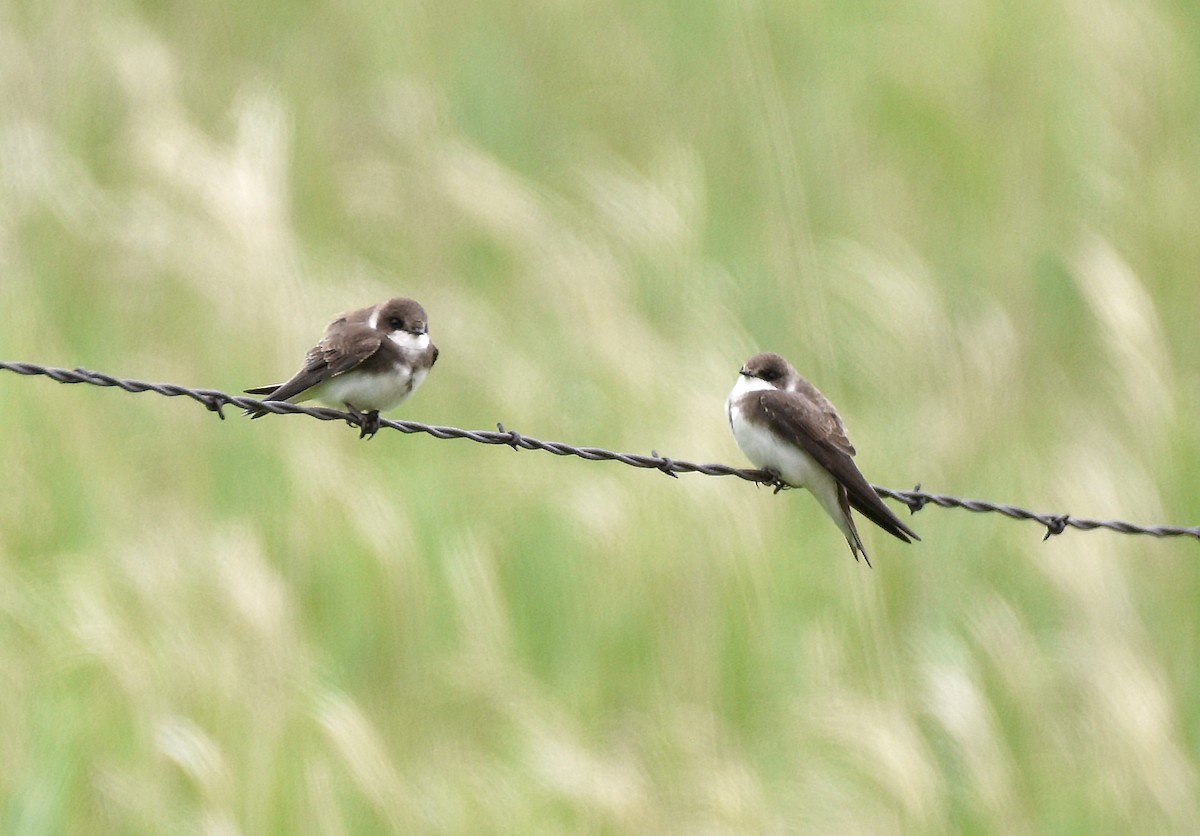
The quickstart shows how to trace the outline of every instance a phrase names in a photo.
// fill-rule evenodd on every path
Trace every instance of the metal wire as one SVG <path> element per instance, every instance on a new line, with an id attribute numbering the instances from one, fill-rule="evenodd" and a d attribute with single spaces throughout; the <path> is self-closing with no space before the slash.
<path id="1" fill-rule="evenodd" d="M 637 468 L 657 470 L 675 478 L 681 473 L 698 473 L 710 476 L 731 476 L 775 488 L 776 492 L 787 488 L 775 475 L 761 470 L 741 469 L 719 464 L 698 464 L 662 456 L 652 450 L 650 455 L 622 453 L 595 447 L 579 447 L 560 442 L 538 440 L 497 424 L 497 431 L 470 430 L 403 420 L 379 419 L 379 426 L 408 434 L 423 433 L 439 439 L 465 439 L 483 444 L 508 446 L 514 449 L 541 450 L 560 456 L 572 456 L 591 461 L 614 461 Z M 68 370 L 29 363 L 0 361 L 0 369 L 27 376 L 44 376 L 64 384 L 82 383 L 102 387 L 114 387 L 130 393 L 152 392 L 168 397 L 187 397 L 200 403 L 224 420 L 224 406 L 248 410 L 263 410 L 277 414 L 302 414 L 324 421 L 344 421 L 352 426 L 362 427 L 361 419 L 349 413 L 322 407 L 310 407 L 281 401 L 264 401 L 211 389 L 198 389 L 167 383 L 154 383 L 114 377 L 103 373 L 81 369 Z M 1163 525 L 1143 526 L 1119 520 L 1106 521 L 1078 518 L 1069 515 L 1043 514 L 1020 507 L 926 492 L 918 485 L 912 490 L 897 490 L 873 485 L 878 495 L 904 503 L 913 514 L 929 503 L 944 508 L 959 508 L 978 513 L 996 512 L 1017 520 L 1033 520 L 1046 527 L 1045 540 L 1070 528 L 1082 530 L 1107 529 L 1120 533 L 1166 537 L 1185 536 L 1200 539 L 1200 528 Z"/>

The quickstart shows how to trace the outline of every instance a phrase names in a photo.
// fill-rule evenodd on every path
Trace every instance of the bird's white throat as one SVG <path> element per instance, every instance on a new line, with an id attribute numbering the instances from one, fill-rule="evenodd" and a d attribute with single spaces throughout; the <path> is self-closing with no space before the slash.
<path id="1" fill-rule="evenodd" d="M 739 375 L 729 395 L 729 400 L 735 400 L 748 393 L 756 391 L 761 391 L 775 389 L 776 387 L 760 378 L 752 377 L 745 375 Z"/>
<path id="2" fill-rule="evenodd" d="M 397 330 L 389 333 L 388 338 L 399 347 L 403 349 L 418 351 L 424 351 L 429 347 L 430 341 L 428 334 L 413 334 L 409 332 L 401 330 Z"/>

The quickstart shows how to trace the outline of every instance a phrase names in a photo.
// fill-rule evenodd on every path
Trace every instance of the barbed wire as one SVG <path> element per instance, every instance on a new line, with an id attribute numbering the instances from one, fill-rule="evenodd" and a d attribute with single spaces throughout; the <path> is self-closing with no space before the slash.
<path id="1" fill-rule="evenodd" d="M 595 447 L 580 447 L 560 442 L 538 440 L 497 424 L 497 431 L 469 430 L 410 421 L 379 418 L 378 426 L 409 434 L 424 433 L 439 439 L 464 439 L 483 444 L 508 446 L 515 450 L 541 450 L 560 456 L 572 456 L 591 461 L 614 461 L 637 468 L 657 470 L 677 479 L 679 473 L 698 473 L 710 476 L 730 476 L 770 487 L 777 492 L 789 488 L 772 473 L 717 464 L 698 464 L 659 455 L 654 449 L 650 455 L 622 453 Z M 200 403 L 224 420 L 224 406 L 253 411 L 262 410 L 276 414 L 302 414 L 323 421 L 343 421 L 361 429 L 363 417 L 331 408 L 311 407 L 280 401 L 264 401 L 211 389 L 192 388 L 170 383 L 154 383 L 122 378 L 78 368 L 73 370 L 43 366 L 33 363 L 0 361 L 0 368 L 24 376 L 45 376 L 59 383 L 114 387 L 130 393 L 151 392 L 168 397 L 186 397 Z M 913 490 L 898 490 L 872 485 L 878 495 L 904 503 L 913 514 L 930 504 L 945 508 L 959 508 L 978 513 L 996 512 L 1013 519 L 1035 521 L 1046 528 L 1045 540 L 1070 528 L 1082 530 L 1106 529 L 1120 533 L 1165 537 L 1185 536 L 1200 539 L 1200 528 L 1163 525 L 1144 526 L 1118 520 L 1094 520 L 1063 514 L 1038 513 L 1021 507 L 927 492 L 918 484 Z"/>

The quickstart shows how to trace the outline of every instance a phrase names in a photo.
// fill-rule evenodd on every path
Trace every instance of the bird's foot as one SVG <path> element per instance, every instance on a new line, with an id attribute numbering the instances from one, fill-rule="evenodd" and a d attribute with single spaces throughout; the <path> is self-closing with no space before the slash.
<path id="1" fill-rule="evenodd" d="M 364 412 L 346 402 L 345 407 L 353 420 L 349 422 L 352 426 L 357 425 L 360 429 L 360 439 L 373 437 L 380 429 L 380 418 L 378 409 Z"/>
<path id="2" fill-rule="evenodd" d="M 764 468 L 763 471 L 770 479 L 763 483 L 773 487 L 773 494 L 777 494 L 784 490 L 792 488 L 792 486 L 784 481 L 781 474 L 776 470 L 772 468 Z"/>

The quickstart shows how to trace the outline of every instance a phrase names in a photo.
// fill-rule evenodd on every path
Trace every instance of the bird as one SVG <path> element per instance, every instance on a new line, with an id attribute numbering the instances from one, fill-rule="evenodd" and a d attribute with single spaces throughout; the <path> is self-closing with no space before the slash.
<path id="1" fill-rule="evenodd" d="M 855 448 L 848 439 L 842 419 L 828 399 L 779 354 L 769 352 L 753 355 L 742 368 L 725 405 L 734 440 L 749 460 L 787 486 L 807 488 L 843 533 L 857 562 L 860 554 L 869 567 L 871 563 L 851 514 L 852 507 L 888 533 L 907 543 L 921 538 L 886 506 L 854 463 Z"/>
<path id="2" fill-rule="evenodd" d="M 421 384 L 438 359 L 439 351 L 429 338 L 427 313 L 419 303 L 409 298 L 397 297 L 374 305 L 338 314 L 328 326 L 322 338 L 307 354 L 302 369 L 285 383 L 244 390 L 247 394 L 261 395 L 264 401 L 286 401 L 295 403 L 316 399 L 335 407 L 344 406 L 360 428 L 360 438 L 372 437 L 379 429 L 379 412 L 389 410 L 406 401 Z M 245 411 L 254 419 L 266 414 L 267 410 L 260 408 Z"/>

